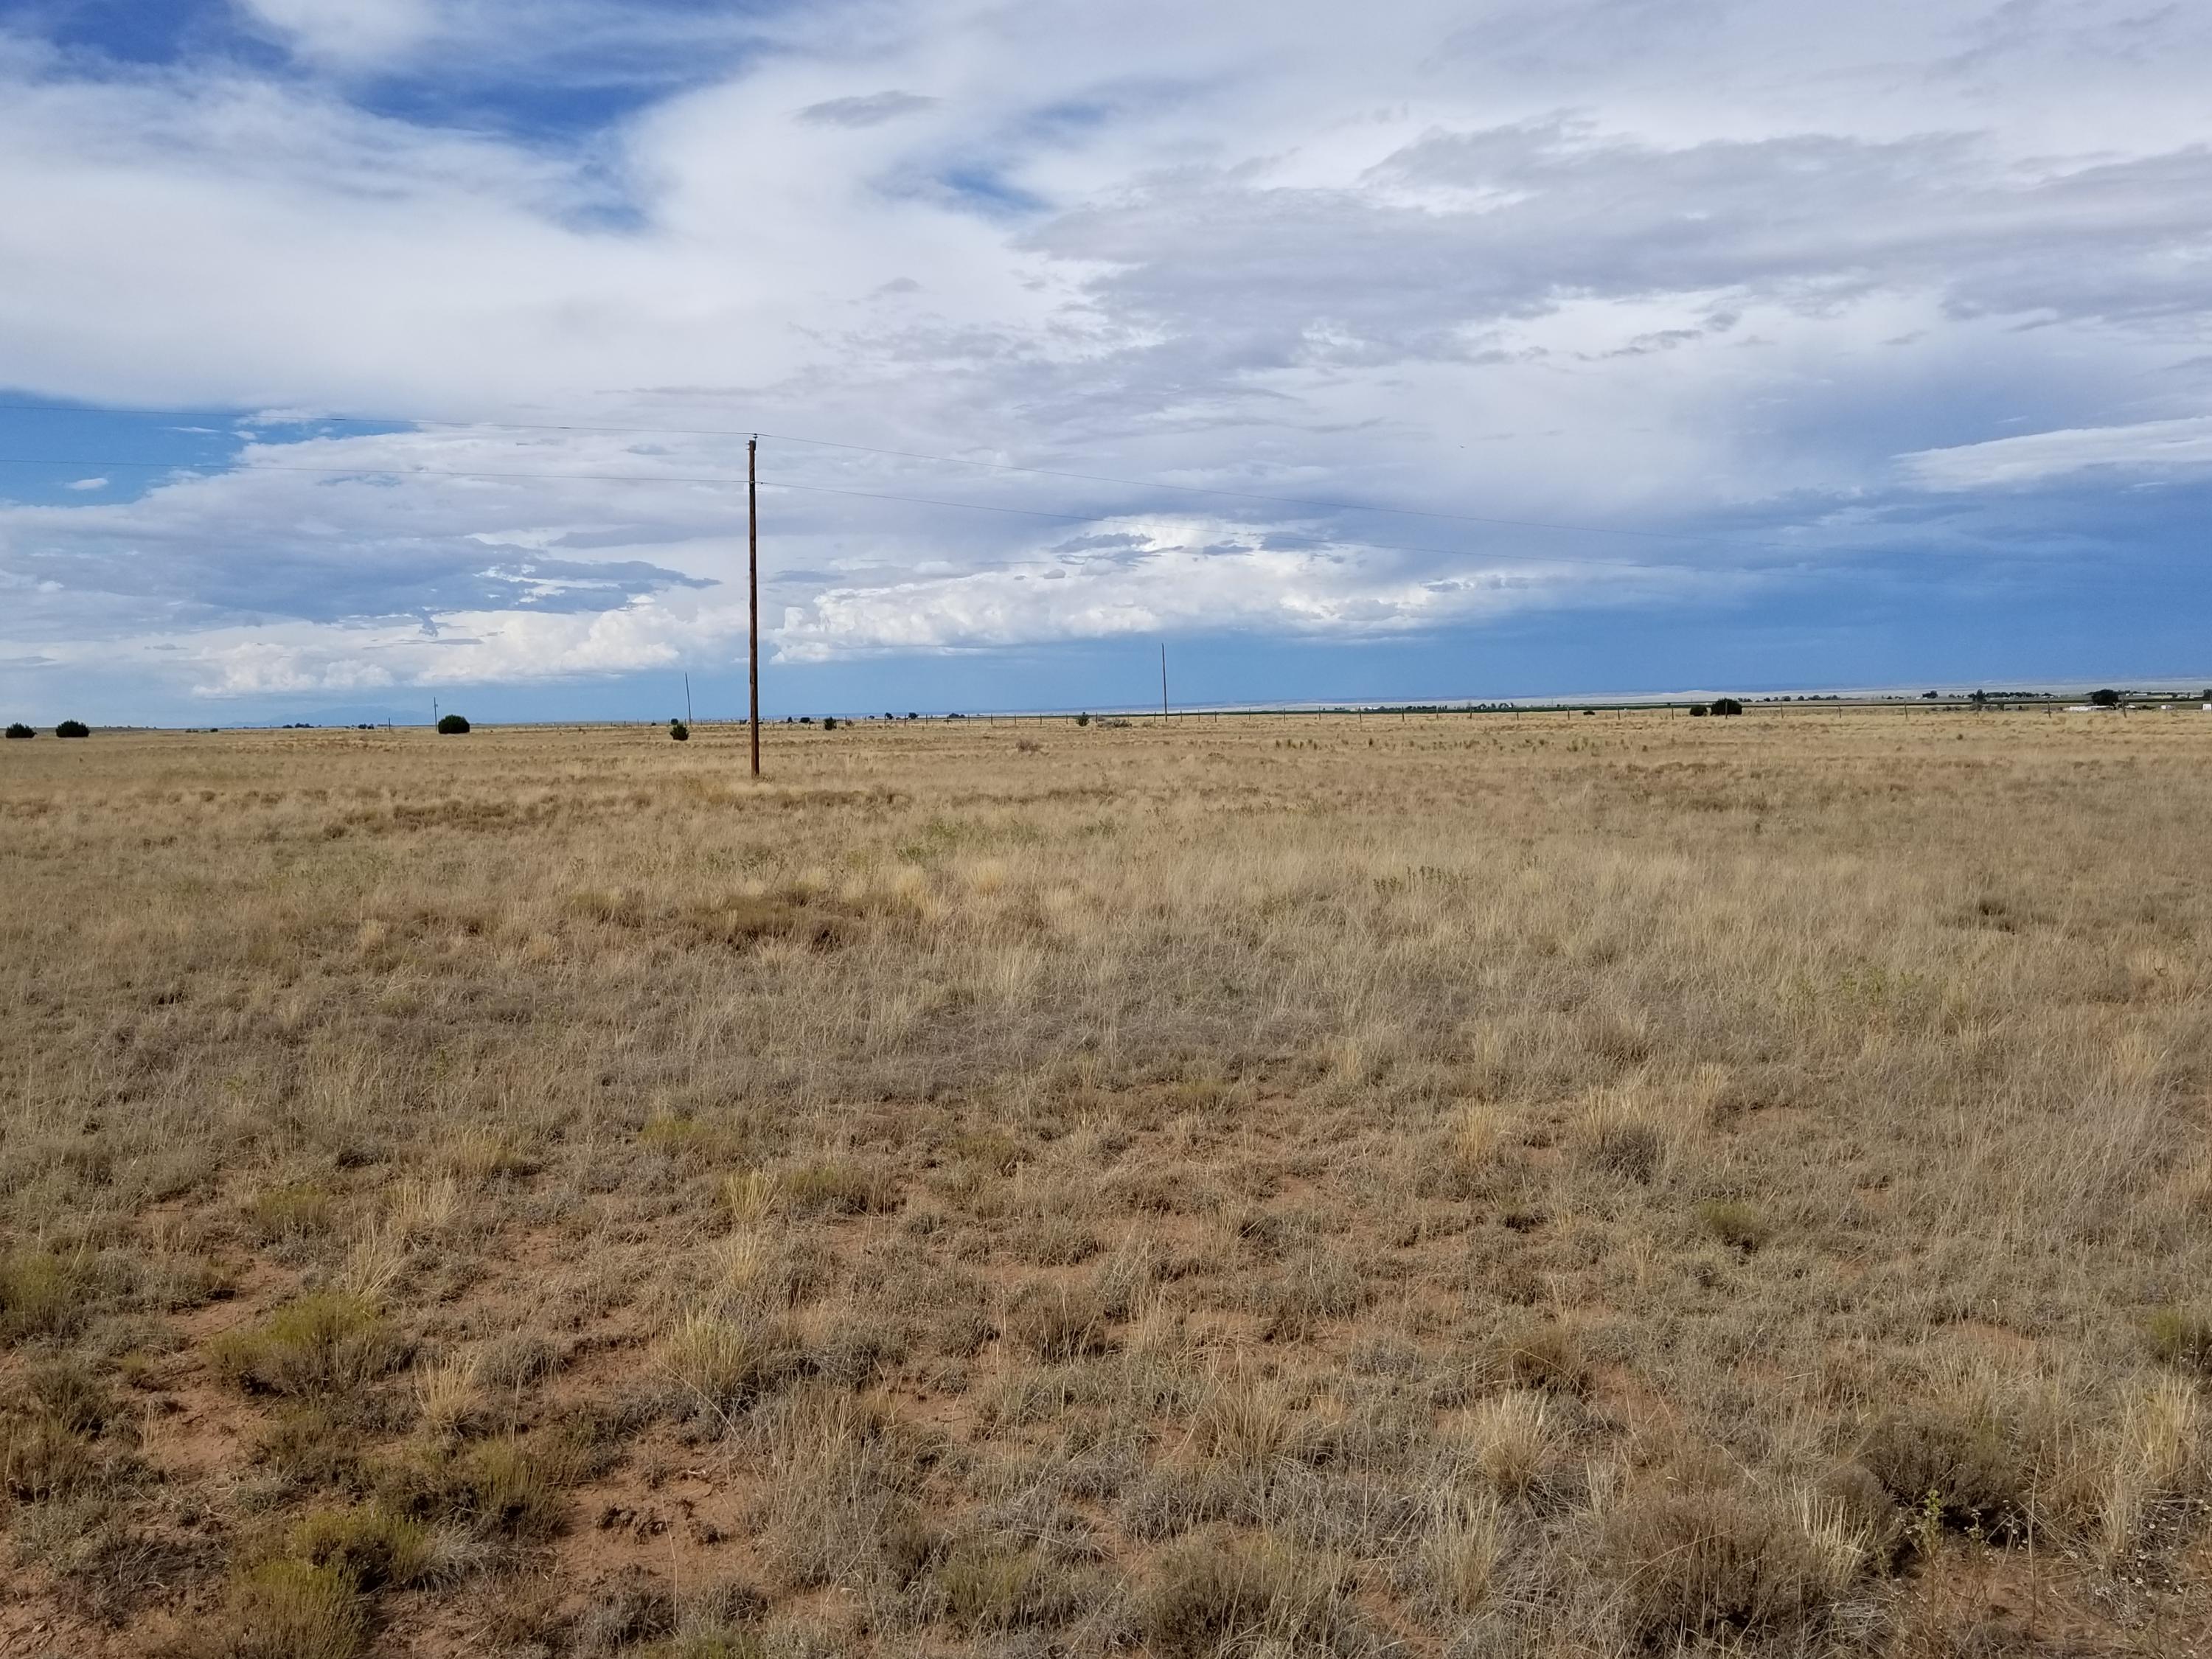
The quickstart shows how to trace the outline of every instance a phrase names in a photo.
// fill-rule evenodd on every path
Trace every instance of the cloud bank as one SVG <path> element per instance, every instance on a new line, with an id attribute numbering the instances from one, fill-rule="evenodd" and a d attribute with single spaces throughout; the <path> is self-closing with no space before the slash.
<path id="1" fill-rule="evenodd" d="M 676 3 L 243 0 L 197 5 L 154 47 L 0 26 L 0 355 L 16 397 L 164 408 L 390 415 L 374 429 L 215 421 L 223 454 L 173 471 L 58 441 L 24 415 L 6 429 L 56 469 L 0 477 L 0 568 L 18 686 L 97 660 L 125 662 L 144 700 L 617 674 L 732 649 L 743 434 L 764 438 L 771 646 L 806 665 L 1207 630 L 1310 641 L 1394 639 L 1592 607 L 1664 614 L 1917 550 L 2020 558 L 2045 494 L 2201 475 L 2212 372 L 2201 345 L 2212 308 L 2212 19 L 2084 1 L 1817 8 L 1724 3 L 1684 14 L 1626 3 L 1218 7 L 830 3 L 728 12 Z"/>

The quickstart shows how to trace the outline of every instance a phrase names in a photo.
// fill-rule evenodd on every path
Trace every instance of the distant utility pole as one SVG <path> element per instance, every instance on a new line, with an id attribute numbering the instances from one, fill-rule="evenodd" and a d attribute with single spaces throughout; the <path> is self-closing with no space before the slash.
<path id="1" fill-rule="evenodd" d="M 1169 719 L 1169 706 L 1167 661 L 1164 642 L 1160 643 L 1160 653 L 1163 703 L 1163 723 L 1164 727 Z"/>
<path id="2" fill-rule="evenodd" d="M 690 690 L 689 684 L 688 670 L 683 674 L 686 696 L 686 712 L 685 723 L 688 729 L 694 722 Z"/>
<path id="3" fill-rule="evenodd" d="M 749 671 L 750 773 L 757 779 L 761 774 L 758 682 L 757 511 L 757 434 L 748 441 L 749 640 Z"/>

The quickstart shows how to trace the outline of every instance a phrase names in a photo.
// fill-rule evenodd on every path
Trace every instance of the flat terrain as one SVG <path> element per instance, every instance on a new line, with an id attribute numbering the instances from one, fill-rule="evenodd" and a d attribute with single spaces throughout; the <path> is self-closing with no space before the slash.
<path id="1" fill-rule="evenodd" d="M 2212 1370 L 2211 716 L 1759 710 L 1741 719 L 1509 714 L 774 730 L 760 786 L 727 727 L 678 746 L 656 729 L 49 736 L 0 750 L 0 1651 L 27 1656 L 1048 1655 L 2185 1654 L 2212 1650 L 2204 1385 Z"/>

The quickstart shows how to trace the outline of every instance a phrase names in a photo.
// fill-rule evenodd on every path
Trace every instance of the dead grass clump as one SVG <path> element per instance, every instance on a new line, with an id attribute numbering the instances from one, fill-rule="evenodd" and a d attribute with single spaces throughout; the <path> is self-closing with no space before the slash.
<path id="1" fill-rule="evenodd" d="M 638 1132 L 639 1146 L 701 1169 L 734 1158 L 743 1152 L 744 1138 L 726 1127 L 707 1122 L 691 1115 L 663 1109 L 653 1113 Z"/>
<path id="2" fill-rule="evenodd" d="M 2180 1308 L 2163 1307 L 2153 1310 L 2143 1322 L 2154 1356 L 2162 1363 L 2212 1376 L 2212 1318 Z"/>
<path id="3" fill-rule="evenodd" d="M 1706 1200 L 1695 1206 L 1695 1212 L 1703 1229 L 1723 1244 L 1750 1255 L 1772 1238 L 1774 1225 L 1751 1205 L 1732 1200 Z"/>
<path id="4" fill-rule="evenodd" d="M 834 1583 L 858 1588 L 875 1582 L 902 1585 L 925 1569 L 938 1547 L 931 1534 L 914 1516 L 911 1497 L 921 1471 L 880 1415 L 844 1392 L 817 1385 L 785 1396 L 763 1413 L 759 1445 L 765 1472 L 755 1517 L 762 1557 L 780 1583 L 799 1590 Z"/>
<path id="5" fill-rule="evenodd" d="M 1844 1522 L 1840 1510 L 1808 1498 L 1792 1507 L 1756 1491 L 1724 1489 L 1649 1492 L 1623 1497 L 1607 1511 L 1601 1524 L 1600 1553 L 1617 1588 L 1624 1635 L 1646 1650 L 1675 1651 L 1685 1640 L 1781 1637 L 1809 1632 L 1849 1589 L 1866 1565 L 1866 1540 Z"/>
<path id="6" fill-rule="evenodd" d="M 1251 1651 L 1354 1655 L 1369 1646 L 1340 1563 L 1301 1552 L 1265 1535 L 1248 1545 L 1212 1539 L 1190 1540 L 1168 1550 L 1138 1601 L 1137 1624 L 1148 1650 L 1169 1659 Z"/>
<path id="7" fill-rule="evenodd" d="M 91 1276 L 82 1255 L 66 1256 L 40 1249 L 24 1249 L 0 1254 L 0 1340 L 12 1343 L 40 1337 L 62 1337 L 80 1328 L 88 1313 L 86 1294 Z"/>
<path id="8" fill-rule="evenodd" d="M 65 1358 L 31 1366 L 0 1399 L 0 1497 L 30 1504 L 116 1491 L 140 1474 L 131 1418 L 118 1410 L 106 1389 L 82 1361 Z"/>
<path id="9" fill-rule="evenodd" d="M 1608 1094 L 1592 1107 L 1577 1127 L 1575 1146 L 1583 1162 L 1589 1166 L 1641 1184 L 1650 1184 L 1659 1176 L 1667 1161 L 1671 1140 L 1667 1124 L 1639 1105 Z"/>
<path id="10" fill-rule="evenodd" d="M 1261 1319 L 1263 1339 L 1272 1341 L 1297 1341 L 1310 1338 L 1325 1322 L 1352 1317 L 1367 1302 L 1367 1291 L 1357 1271 L 1335 1251 L 1316 1248 L 1304 1250 L 1285 1262 L 1279 1272 L 1255 1282 L 1246 1296 L 1247 1304 Z"/>
<path id="11" fill-rule="evenodd" d="M 370 1298 L 345 1290 L 313 1292 L 283 1306 L 253 1328 L 223 1334 L 209 1343 L 208 1356 L 218 1376 L 247 1390 L 290 1395 L 344 1392 L 385 1375 L 404 1358 L 404 1347 Z"/>
<path id="12" fill-rule="evenodd" d="M 332 1567 L 356 1589 L 371 1593 L 388 1587 L 404 1589 L 423 1583 L 432 1576 L 438 1558 L 431 1533 L 422 1522 L 371 1504 L 314 1511 L 295 1524 L 287 1537 L 287 1554 L 318 1567 Z"/>
<path id="13" fill-rule="evenodd" d="M 933 1570 L 950 1619 L 963 1632 L 1000 1632 L 1031 1626 L 1053 1626 L 1064 1622 L 1077 1611 L 1077 1585 L 1069 1573 L 1036 1547 L 1020 1547 L 990 1540 L 969 1538 L 955 1542 Z"/>
<path id="14" fill-rule="evenodd" d="M 2099 1553 L 2109 1563 L 2118 1562 L 2136 1542 L 2152 1504 L 2192 1488 L 2203 1458 L 2201 1405 L 2195 1386 L 2185 1379 L 2162 1376 L 2131 1404 L 2121 1425 L 2118 1442 L 2104 1477 L 2099 1504 L 2097 1544 Z"/>
<path id="15" fill-rule="evenodd" d="M 1446 1618 L 1460 1620 L 1480 1613 L 1491 1602 L 1497 1584 L 1504 1547 L 1504 1529 L 1497 1500 L 1488 1496 L 1451 1493 L 1439 1497 L 1418 1544 L 1418 1561 L 1424 1585 L 1433 1605 Z"/>
<path id="16" fill-rule="evenodd" d="M 1043 1281 L 1024 1285 L 1009 1298 L 1000 1328 L 1005 1335 L 1029 1354 L 1048 1363 L 1060 1364 L 1108 1352 L 1113 1345 L 1104 1295 L 1093 1285 Z"/>
<path id="17" fill-rule="evenodd" d="M 256 1192 L 245 1206 L 244 1218 L 253 1236 L 264 1243 L 323 1235 L 332 1227 L 337 1212 L 331 1194 L 319 1185 L 312 1182 L 285 1184 L 264 1188 Z"/>
<path id="18" fill-rule="evenodd" d="M 2024 1528 L 2030 1514 L 2037 1474 L 2031 1453 L 2007 1423 L 1983 1401 L 1920 1401 L 1897 1405 L 1875 1422 L 1859 1452 L 1859 1459 L 1895 1502 L 1918 1518 L 1990 1536 L 2008 1537 Z"/>
<path id="19" fill-rule="evenodd" d="M 1480 1474 L 1500 1496 L 1512 1499 L 1526 1498 L 1558 1452 L 1564 1437 L 1554 1415 L 1551 1396 L 1539 1389 L 1515 1388 L 1477 1405 L 1471 1415 L 1464 1443 L 1466 1453 Z"/>
<path id="20" fill-rule="evenodd" d="M 1545 1389 L 1565 1395 L 1581 1395 L 1589 1389 L 1592 1370 L 1577 1330 L 1568 1323 L 1554 1320 L 1526 1325 L 1504 1339 L 1500 1351 L 1502 1373 L 1516 1387 Z"/>
<path id="21" fill-rule="evenodd" d="M 376 1492 L 385 1511 L 416 1522 L 450 1521 L 485 1537 L 540 1543 L 558 1535 L 566 1525 L 568 1507 L 562 1488 L 574 1470 L 520 1440 L 507 1437 L 462 1448 L 417 1448 L 376 1470 Z"/>
<path id="22" fill-rule="evenodd" d="M 712 1413 L 726 1417 L 749 1406 L 761 1395 L 791 1380 L 805 1368 L 805 1354 L 783 1326 L 760 1319 L 733 1318 L 710 1312 L 696 1311 L 686 1316 L 655 1347 L 655 1363 L 688 1397 Z"/>
<path id="23" fill-rule="evenodd" d="M 370 1632 L 369 1607 L 341 1567 L 334 1564 L 319 1565 L 291 1557 L 278 1557 L 249 1569 L 234 1579 L 224 1620 L 191 1647 L 206 1659 L 353 1659 L 366 1648 Z"/>
<path id="24" fill-rule="evenodd" d="M 848 1157 L 821 1158 L 798 1165 L 782 1173 L 779 1188 L 786 1207 L 794 1216 L 828 1215 L 856 1215 L 895 1209 L 898 1202 L 897 1187 L 884 1170 L 860 1159 Z"/>

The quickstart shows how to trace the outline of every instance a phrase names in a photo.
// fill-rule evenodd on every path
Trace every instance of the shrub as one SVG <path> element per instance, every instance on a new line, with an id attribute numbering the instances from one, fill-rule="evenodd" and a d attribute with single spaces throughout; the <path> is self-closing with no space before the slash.
<path id="1" fill-rule="evenodd" d="M 1748 1204 L 1726 1200 L 1708 1200 L 1697 1205 L 1694 1211 L 1705 1231 L 1723 1243 L 1749 1254 L 1765 1243 L 1772 1236 L 1773 1225 Z"/>
<path id="2" fill-rule="evenodd" d="M 1859 1457 L 1894 1502 L 1924 1516 L 1931 1522 L 2008 1537 L 2024 1528 L 2036 1479 L 2032 1457 L 1991 1413 L 1960 1403 L 1923 1403 L 1894 1410 L 1875 1424 Z"/>
<path id="3" fill-rule="evenodd" d="M 437 721 L 436 730 L 439 734 L 445 735 L 467 734 L 471 729 L 470 722 L 464 717 L 455 714 L 447 714 Z"/>
<path id="4" fill-rule="evenodd" d="M 683 1389 L 716 1413 L 738 1409 L 797 1374 L 803 1362 L 802 1353 L 780 1327 L 695 1311 L 687 1316 L 657 1345 L 656 1362 Z"/>
<path id="5" fill-rule="evenodd" d="M 386 1587 L 408 1588 L 428 1577 L 434 1558 L 429 1530 L 420 1522 L 374 1504 L 313 1512 L 295 1524 L 289 1534 L 288 1553 L 316 1567 L 332 1567 L 357 1590 L 372 1591 Z"/>
<path id="6" fill-rule="evenodd" d="M 55 727 L 55 736 L 63 738 L 82 738 L 90 736 L 89 728 L 82 722 L 74 720 L 64 720 Z"/>
<path id="7" fill-rule="evenodd" d="M 1807 1500 L 1795 1514 L 1760 1494 L 1741 1491 L 1669 1492 L 1628 1497 L 1608 1512 L 1601 1533 L 1601 1551 L 1620 1583 L 1623 1620 L 1631 1640 L 1649 1648 L 1674 1651 L 1687 1639 L 1784 1634 L 1805 1628 L 1847 1589 L 1866 1560 L 1863 1540 L 1850 1529 L 1839 1513 Z"/>
<path id="8" fill-rule="evenodd" d="M 402 1358 L 401 1346 L 368 1298 L 340 1290 L 307 1294 L 279 1309 L 255 1328 L 222 1334 L 210 1345 L 210 1359 L 219 1375 L 246 1390 L 293 1395 L 344 1391 L 386 1373 Z"/>
<path id="9" fill-rule="evenodd" d="M 1708 715 L 1710 712 L 1707 707 L 1703 704 L 1692 704 L 1689 709 L 1689 714 L 1694 717 L 1703 717 Z"/>
<path id="10" fill-rule="evenodd" d="M 1255 1547 L 1239 1548 L 1212 1541 L 1187 1543 L 1170 1551 L 1139 1606 L 1138 1623 L 1149 1651 L 1171 1658 L 1250 1650 L 1339 1654 L 1358 1651 L 1361 1646 L 1357 1613 L 1346 1591 L 1342 1573 L 1326 1559 L 1303 1555 L 1264 1537 Z"/>
<path id="11" fill-rule="evenodd" d="M 1107 1352 L 1111 1344 L 1103 1299 L 1092 1286 L 1034 1283 L 1023 1286 L 1009 1302 L 1005 1326 L 1006 1334 L 1040 1359 L 1056 1364 Z"/>
<path id="12" fill-rule="evenodd" d="M 2118 690 L 2109 688 L 2101 688 L 2088 694 L 2087 701 L 2094 706 L 2100 708 L 2117 708 L 2121 701 L 2121 695 Z"/>
<path id="13" fill-rule="evenodd" d="M 567 1506 L 553 1463 L 519 1441 L 508 1438 L 487 1442 L 459 1451 L 429 1448 L 382 1468 L 376 1485 L 386 1510 L 416 1521 L 452 1520 L 465 1523 L 483 1534 L 540 1542 L 557 1535 L 565 1523 Z"/>
<path id="14" fill-rule="evenodd" d="M 801 1216 L 820 1213 L 854 1215 L 895 1208 L 897 1201 L 896 1188 L 882 1171 L 851 1158 L 834 1158 L 803 1164 L 787 1171 L 780 1187 L 791 1213 Z"/>
<path id="15" fill-rule="evenodd" d="M 20 721 L 11 723 L 6 729 L 5 738 L 12 740 L 25 740 L 33 738 L 36 735 L 33 728 Z"/>
<path id="16" fill-rule="evenodd" d="M 1079 727 L 1087 727 L 1091 723 L 1091 717 L 1087 712 L 1079 714 L 1074 721 Z"/>
<path id="17" fill-rule="evenodd" d="M 668 730 L 670 738 L 676 742 L 687 742 L 690 735 L 690 727 L 681 720 L 671 719 Z"/>
<path id="18" fill-rule="evenodd" d="M 1515 1385 L 1566 1394 L 1581 1394 L 1589 1384 L 1592 1370 L 1572 1327 L 1554 1322 L 1528 1327 L 1507 1340 L 1503 1350 L 1504 1370 Z"/>
<path id="19" fill-rule="evenodd" d="M 2154 1357 L 2166 1364 L 2212 1374 L 2212 1319 L 2179 1309 L 2162 1308 L 2152 1310 L 2144 1322 Z"/>
<path id="20" fill-rule="evenodd" d="M 227 1641 L 216 1650 L 227 1659 L 350 1659 L 363 1650 L 368 1636 L 368 1606 L 340 1568 L 283 1557 L 262 1563 L 234 1583 Z"/>
<path id="21" fill-rule="evenodd" d="M 38 1249 L 25 1249 L 0 1255 L 0 1341 L 12 1342 L 39 1336 L 66 1335 L 81 1323 L 84 1316 L 83 1295 L 87 1276 L 82 1261 Z"/>
<path id="22" fill-rule="evenodd" d="M 822 721 L 823 731 L 827 732 L 834 731 L 837 728 L 838 721 L 835 717 L 825 716 Z"/>
<path id="23" fill-rule="evenodd" d="M 1741 702 L 1733 698 L 1723 697 L 1715 700 L 1711 706 L 1711 714 L 1715 716 L 1740 716 L 1743 711 Z"/>

